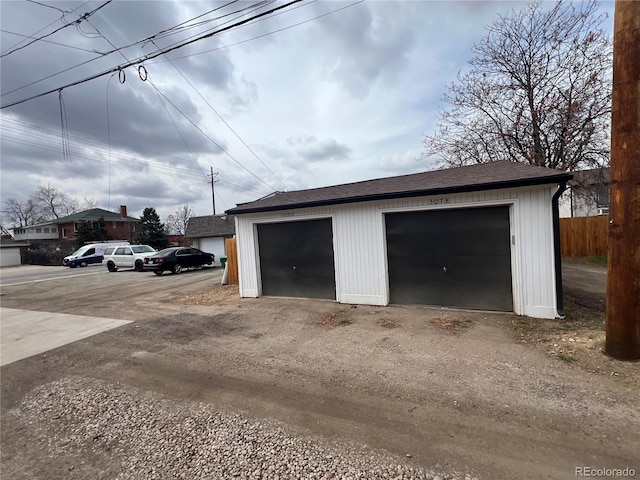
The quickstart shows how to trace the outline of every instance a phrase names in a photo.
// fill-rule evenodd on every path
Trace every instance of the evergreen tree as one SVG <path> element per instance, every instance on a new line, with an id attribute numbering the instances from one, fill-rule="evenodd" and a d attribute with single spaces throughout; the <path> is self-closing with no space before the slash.
<path id="1" fill-rule="evenodd" d="M 78 229 L 76 236 L 76 241 L 78 248 L 88 242 L 99 242 L 108 240 L 111 238 L 106 229 L 106 224 L 103 216 L 101 216 L 95 226 L 88 222 L 83 222 Z"/>
<path id="2" fill-rule="evenodd" d="M 140 219 L 140 231 L 139 241 L 140 243 L 149 245 L 159 250 L 168 247 L 168 238 L 165 232 L 165 228 L 161 221 L 155 209 L 151 207 L 146 207 Z"/>

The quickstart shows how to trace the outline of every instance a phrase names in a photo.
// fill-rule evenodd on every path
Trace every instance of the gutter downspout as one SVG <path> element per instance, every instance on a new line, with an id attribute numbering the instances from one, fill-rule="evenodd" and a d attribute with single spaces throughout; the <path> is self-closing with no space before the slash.
<path id="1" fill-rule="evenodd" d="M 554 250 L 555 274 L 557 313 L 560 319 L 564 319 L 565 315 L 563 301 L 562 271 L 561 266 L 560 224 L 559 211 L 559 198 L 566 189 L 567 181 L 562 181 L 559 185 L 558 189 L 554 194 L 552 198 L 552 210 L 553 230 Z"/>

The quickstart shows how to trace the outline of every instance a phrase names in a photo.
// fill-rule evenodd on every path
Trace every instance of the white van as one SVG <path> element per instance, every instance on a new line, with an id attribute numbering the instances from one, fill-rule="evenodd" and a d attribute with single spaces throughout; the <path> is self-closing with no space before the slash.
<path id="1" fill-rule="evenodd" d="M 63 259 L 63 265 L 72 268 L 81 267 L 85 267 L 93 263 L 102 263 L 104 251 L 110 246 L 129 245 L 128 241 L 115 240 L 103 243 L 93 243 L 87 244 L 81 247 L 76 251 Z"/>

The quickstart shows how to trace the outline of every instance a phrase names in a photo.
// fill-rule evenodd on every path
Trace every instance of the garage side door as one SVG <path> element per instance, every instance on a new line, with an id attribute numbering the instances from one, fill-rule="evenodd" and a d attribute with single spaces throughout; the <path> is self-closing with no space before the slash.
<path id="1" fill-rule="evenodd" d="M 404 304 L 420 304 L 503 311 L 513 311 L 510 244 L 509 211 L 507 206 L 496 207 L 395 213 L 385 215 L 390 296 L 391 303 Z"/>
<path id="2" fill-rule="evenodd" d="M 298 221 L 264 224 L 257 225 L 262 287 L 262 295 L 336 299 L 332 224 L 331 219 L 319 219 L 321 220 Z"/>

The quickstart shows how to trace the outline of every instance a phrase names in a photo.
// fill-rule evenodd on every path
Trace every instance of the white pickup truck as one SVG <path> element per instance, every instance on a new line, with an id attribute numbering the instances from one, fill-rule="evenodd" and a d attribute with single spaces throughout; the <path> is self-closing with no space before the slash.
<path id="1" fill-rule="evenodd" d="M 133 268 L 138 271 L 143 271 L 143 266 L 144 258 L 153 254 L 157 251 L 149 245 L 128 245 L 123 246 L 109 247 L 104 253 L 104 262 L 106 262 L 107 269 L 111 272 L 116 272 L 120 268 Z"/>

